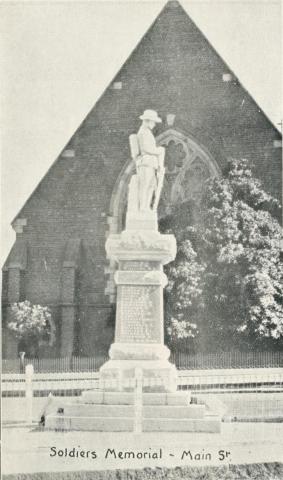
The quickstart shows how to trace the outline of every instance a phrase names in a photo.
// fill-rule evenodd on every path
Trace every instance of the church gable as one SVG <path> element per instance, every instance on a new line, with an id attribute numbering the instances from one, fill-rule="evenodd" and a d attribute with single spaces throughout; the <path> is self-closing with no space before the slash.
<path id="1" fill-rule="evenodd" d="M 124 163 L 129 157 L 127 136 L 136 128 L 138 115 L 147 107 L 156 109 L 164 120 L 170 113 L 174 118 L 174 125 L 180 132 L 193 134 L 197 138 L 216 156 L 222 168 L 226 156 L 248 154 L 257 146 L 268 148 L 275 138 L 281 137 L 259 107 L 241 85 L 234 74 L 216 52 L 178 2 L 169 1 L 136 48 L 72 138 L 39 187 L 40 191 L 35 197 L 55 195 L 59 203 L 66 201 L 66 189 L 78 184 L 79 170 L 87 170 L 86 162 L 90 160 L 95 164 L 95 169 L 107 169 L 106 181 L 112 189 Z M 254 141 L 254 130 L 264 130 L 261 145 Z M 163 132 L 166 125 L 166 120 L 161 127 L 159 133 Z M 108 175 L 111 169 L 112 183 Z M 60 181 L 60 192 L 56 188 Z"/>

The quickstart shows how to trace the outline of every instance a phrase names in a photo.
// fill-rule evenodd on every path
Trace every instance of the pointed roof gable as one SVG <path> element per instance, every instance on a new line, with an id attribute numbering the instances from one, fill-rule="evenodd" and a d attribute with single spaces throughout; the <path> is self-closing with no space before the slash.
<path id="1" fill-rule="evenodd" d="M 125 149 L 128 148 L 126 137 L 136 128 L 138 116 L 145 108 L 152 108 L 158 111 L 164 118 L 168 112 L 178 112 L 179 128 L 184 131 L 199 132 L 203 135 L 213 135 L 229 128 L 235 130 L 248 128 L 273 129 L 275 138 L 280 138 L 280 135 L 271 122 L 241 84 L 235 75 L 211 45 L 180 4 L 174 0 L 169 0 L 153 23 L 85 119 L 13 221 L 22 216 L 27 205 L 41 186 L 51 176 L 56 177 L 57 161 L 68 158 L 69 170 L 76 169 L 74 157 L 65 153 L 77 148 L 81 148 L 81 161 L 85 156 L 85 140 L 92 138 L 93 144 L 101 142 L 101 135 L 109 134 L 115 149 L 115 134 L 118 138 L 121 133 L 125 134 Z M 122 166 L 117 165 L 117 174 Z M 113 149 L 108 142 L 108 149 Z"/>

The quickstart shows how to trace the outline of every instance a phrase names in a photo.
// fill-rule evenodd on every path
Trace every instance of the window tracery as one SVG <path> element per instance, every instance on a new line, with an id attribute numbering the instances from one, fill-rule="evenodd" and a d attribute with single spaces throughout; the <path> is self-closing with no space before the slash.
<path id="1" fill-rule="evenodd" d="M 165 174 L 162 192 L 158 210 L 158 217 L 161 219 L 170 214 L 174 205 L 191 200 L 193 204 L 197 205 L 201 199 L 205 183 L 209 177 L 220 176 L 220 170 L 216 162 L 210 154 L 196 141 L 192 138 L 183 134 L 175 129 L 170 128 L 157 137 L 157 143 L 166 147 L 165 166 Z M 110 214 L 108 217 L 108 223 L 109 227 L 108 234 L 119 233 L 124 229 L 127 199 L 128 185 L 132 175 L 135 171 L 135 167 L 132 161 L 128 160 L 118 178 L 113 191 L 110 206 Z M 116 290 L 114 280 L 114 273 L 116 269 L 115 261 L 110 260 L 105 272 L 109 277 L 104 294 L 109 295 L 111 303 L 115 301 Z"/>

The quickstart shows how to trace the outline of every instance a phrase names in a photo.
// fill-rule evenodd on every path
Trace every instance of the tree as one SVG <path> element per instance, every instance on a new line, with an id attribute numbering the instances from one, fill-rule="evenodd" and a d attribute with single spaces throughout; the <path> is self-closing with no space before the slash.
<path id="1" fill-rule="evenodd" d="M 8 327 L 20 341 L 25 344 L 27 349 L 32 348 L 33 352 L 37 349 L 39 339 L 40 340 L 49 340 L 51 333 L 51 313 L 48 307 L 44 307 L 40 305 L 34 305 L 26 299 L 25 301 L 12 304 L 11 308 L 12 314 L 12 320 L 8 323 Z"/>
<path id="2" fill-rule="evenodd" d="M 269 339 L 277 344 L 283 336 L 283 317 L 282 304 L 283 296 L 282 277 L 283 270 L 280 261 L 280 248 L 281 228 L 275 215 L 279 207 L 277 200 L 265 192 L 259 180 L 254 178 L 246 160 L 229 162 L 228 169 L 223 178 L 210 179 L 207 183 L 201 204 L 193 220 L 186 220 L 191 209 L 191 204 L 184 204 L 178 207 L 171 217 L 167 218 L 165 224 L 166 228 L 175 234 L 177 241 L 177 259 L 166 267 L 169 281 L 166 294 L 166 317 L 167 331 L 172 341 L 184 342 L 185 338 L 193 338 L 200 340 L 203 348 L 227 349 L 231 346 L 252 347 L 260 346 Z"/>

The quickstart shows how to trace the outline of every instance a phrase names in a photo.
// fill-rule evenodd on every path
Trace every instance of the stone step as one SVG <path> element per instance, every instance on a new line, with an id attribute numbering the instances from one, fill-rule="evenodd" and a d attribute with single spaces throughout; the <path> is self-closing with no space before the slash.
<path id="1" fill-rule="evenodd" d="M 170 406 L 164 405 L 166 406 L 143 406 L 142 412 L 144 418 L 154 418 L 158 419 L 161 418 L 165 419 L 169 418 L 171 419 L 175 418 L 179 419 L 182 418 L 186 419 L 191 418 L 203 418 L 205 414 L 205 405 L 192 405 L 184 406 L 174 405 Z"/>
<path id="2" fill-rule="evenodd" d="M 64 407 L 64 416 L 77 416 L 112 417 L 126 417 L 133 418 L 135 413 L 134 405 L 116 405 L 94 404 L 66 404 Z M 172 406 L 164 405 L 158 405 L 152 406 L 144 405 L 142 409 L 143 418 L 203 418 L 205 413 L 205 405 Z"/>
<path id="3" fill-rule="evenodd" d="M 219 417 L 213 415 L 209 416 L 205 416 L 204 418 L 197 419 L 185 418 L 169 418 L 165 419 L 161 418 L 152 418 L 143 420 L 143 431 L 146 432 L 158 431 L 163 432 L 197 432 L 216 433 L 220 433 L 221 429 L 221 421 Z"/>
<path id="4" fill-rule="evenodd" d="M 45 428 L 52 430 L 61 430 L 98 431 L 105 432 L 128 431 L 133 431 L 134 422 L 134 418 L 122 417 L 92 417 L 57 415 L 47 415 L 45 423 Z"/>
<path id="5" fill-rule="evenodd" d="M 100 404 L 113 405 L 133 405 L 135 401 L 135 397 L 134 393 L 130 392 L 110 392 L 99 390 L 82 391 L 82 395 L 78 401 L 81 403 Z M 143 393 L 142 398 L 143 405 L 171 405 L 188 406 L 190 403 L 190 392 L 183 392 L 167 393 L 164 392 L 160 393 Z"/>
<path id="6" fill-rule="evenodd" d="M 46 428 L 53 430 L 70 430 L 111 432 L 118 431 L 133 431 L 134 427 L 134 419 L 126 417 L 90 417 L 74 416 L 50 415 L 46 417 Z M 170 432 L 196 432 L 219 433 L 221 429 L 221 422 L 219 417 L 211 415 L 200 419 L 195 419 L 181 418 L 183 419 L 169 418 L 165 419 L 161 418 L 147 418 L 142 420 L 142 431 L 147 432 Z"/>
<path id="7" fill-rule="evenodd" d="M 76 416 L 93 417 L 127 417 L 131 418 L 134 417 L 134 405 L 117 405 L 95 404 L 81 404 L 70 404 L 64 405 L 64 416 Z"/>

